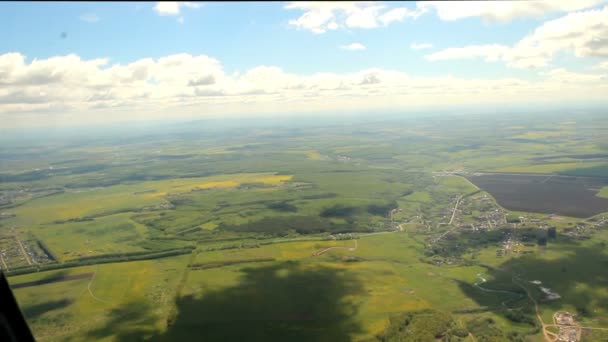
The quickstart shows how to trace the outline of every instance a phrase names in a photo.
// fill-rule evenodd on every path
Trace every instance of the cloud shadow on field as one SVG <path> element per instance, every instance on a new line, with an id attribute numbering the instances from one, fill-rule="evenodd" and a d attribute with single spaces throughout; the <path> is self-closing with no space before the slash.
<path id="1" fill-rule="evenodd" d="M 529 323 L 536 322 L 533 303 L 527 298 L 525 290 L 513 283 L 512 275 L 517 274 L 516 282 L 526 287 L 539 304 L 540 308 L 552 311 L 563 310 L 565 305 L 571 305 L 580 319 L 595 319 L 600 318 L 599 308 L 608 308 L 608 297 L 602 289 L 608 288 L 608 274 L 605 270 L 608 265 L 608 255 L 602 245 L 585 246 L 574 244 L 562 245 L 561 257 L 549 259 L 535 254 L 511 258 L 496 268 L 488 267 L 482 276 L 487 282 L 478 284 L 486 289 L 509 291 L 521 294 L 520 299 L 516 294 L 484 292 L 469 282 L 457 281 L 463 293 L 480 305 L 495 313 L 512 319 L 518 315 L 522 318 L 518 312 L 505 310 L 502 304 L 504 301 L 508 308 L 520 308 L 521 314 L 529 317 L 525 321 Z M 541 291 L 540 286 L 547 288 L 560 295 L 559 299 L 551 300 Z M 543 283 L 539 285 L 531 282 L 537 280 Z M 479 278 L 474 280 L 479 283 Z"/>
<path id="2" fill-rule="evenodd" d="M 238 285 L 205 292 L 200 298 L 190 295 L 179 298 L 176 303 L 176 313 L 167 320 L 167 329 L 163 332 L 155 331 L 155 318 L 152 314 L 155 308 L 140 301 L 111 310 L 108 324 L 89 333 L 88 338 L 99 339 L 113 336 L 118 341 L 139 341 L 143 340 L 160 341 L 309 341 L 350 341 L 353 334 L 363 331 L 355 318 L 358 308 L 345 298 L 362 292 L 362 286 L 358 280 L 343 270 L 326 267 L 306 267 L 294 261 L 266 266 L 245 268 L 240 270 L 243 274 Z"/>
<path id="3" fill-rule="evenodd" d="M 361 328 L 354 318 L 357 312 L 357 306 L 345 300 L 346 296 L 360 293 L 362 289 L 361 283 L 341 270 L 323 267 L 305 268 L 294 262 L 288 262 L 277 265 L 251 268 L 246 268 L 239 284 L 235 286 L 207 293 L 200 299 L 187 296 L 179 299 L 177 303 L 178 313 L 166 332 L 156 338 L 161 341 L 187 340 L 195 336 L 197 340 L 212 341 L 349 341 L 352 334 L 360 332 Z"/>
<path id="4" fill-rule="evenodd" d="M 23 315 L 25 316 L 27 320 L 32 320 L 37 318 L 48 312 L 64 308 L 72 304 L 72 301 L 67 299 L 63 299 L 61 300 L 54 300 L 45 302 L 23 307 L 22 310 Z"/>
<path id="5" fill-rule="evenodd" d="M 113 337 L 117 341 L 138 341 L 147 340 L 156 334 L 155 328 L 156 318 L 153 314 L 155 308 L 147 302 L 143 301 L 132 301 L 124 305 L 111 309 L 108 315 L 110 320 L 103 326 L 88 332 L 87 336 L 87 340 L 98 340 Z"/>

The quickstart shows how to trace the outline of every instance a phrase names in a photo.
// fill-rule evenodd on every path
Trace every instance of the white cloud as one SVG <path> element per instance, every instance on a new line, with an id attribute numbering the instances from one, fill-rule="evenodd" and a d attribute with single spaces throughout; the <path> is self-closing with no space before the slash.
<path id="1" fill-rule="evenodd" d="M 85 60 L 76 55 L 60 56 L 26 62 L 25 56 L 19 53 L 0 54 L 0 118 L 5 122 L 18 119 L 26 112 L 49 116 L 68 115 L 85 120 L 94 117 L 110 120 L 137 115 L 148 118 L 154 116 L 160 117 L 210 115 L 231 112 L 249 113 L 274 111 L 279 112 L 305 110 L 338 110 L 391 107 L 402 108 L 437 105 L 439 96 L 442 103 L 456 104 L 483 104 L 533 102 L 542 99 L 577 100 L 604 100 L 608 89 L 607 72 L 577 73 L 562 69 L 554 69 L 540 75 L 541 80 L 531 81 L 515 78 L 487 79 L 458 78 L 450 76 L 432 77 L 415 77 L 400 71 L 375 68 L 349 73 L 326 73 L 296 74 L 287 72 L 276 66 L 259 66 L 241 73 L 225 73 L 219 60 L 203 55 L 177 54 L 156 59 L 146 58 L 126 64 L 113 64 L 106 58 Z"/>
<path id="2" fill-rule="evenodd" d="M 342 49 L 353 51 L 357 51 L 364 50 L 366 49 L 366 46 L 360 43 L 350 43 L 352 44 L 344 45 L 340 46 L 341 50 Z"/>
<path id="3" fill-rule="evenodd" d="M 284 9 L 305 11 L 302 15 L 296 19 L 289 20 L 290 25 L 319 34 L 324 33 L 329 30 L 334 30 L 340 28 L 360 28 L 367 29 L 376 28 L 382 25 L 387 26 L 395 22 L 403 21 L 407 17 L 417 18 L 426 10 L 422 9 L 410 10 L 404 7 L 394 8 L 390 9 L 386 6 L 377 2 L 370 1 L 352 2 L 347 1 L 343 2 L 319 1 L 320 2 L 292 2 L 286 5 Z"/>
<path id="4" fill-rule="evenodd" d="M 457 59 L 484 58 L 488 61 L 498 61 L 509 51 L 509 47 L 497 44 L 490 44 L 488 45 L 472 45 L 456 48 L 448 48 L 425 56 L 426 59 L 430 61 L 439 61 Z"/>
<path id="5" fill-rule="evenodd" d="M 433 47 L 434 46 L 430 43 L 419 43 L 413 42 L 410 46 L 411 49 L 418 50 L 429 49 Z"/>
<path id="6" fill-rule="evenodd" d="M 580 57 L 599 57 L 608 58 L 608 5 L 601 9 L 594 9 L 570 13 L 559 18 L 545 22 L 512 46 L 508 46 L 496 44 L 466 46 L 457 48 L 448 48 L 426 56 L 428 60 L 432 61 L 458 59 L 483 58 L 487 61 L 503 61 L 509 66 L 519 68 L 534 68 L 547 66 L 556 54 L 563 51 L 569 51 Z"/>
<path id="7" fill-rule="evenodd" d="M 541 75 L 546 76 L 548 80 L 559 83 L 566 84 L 590 84 L 608 81 L 608 75 L 599 73 L 590 74 L 586 74 L 571 72 L 563 68 L 557 68 L 549 71 L 545 73 L 541 73 Z"/>
<path id="8" fill-rule="evenodd" d="M 98 16 L 92 13 L 86 13 L 88 14 L 84 14 L 79 17 L 80 20 L 90 23 L 94 23 L 99 21 L 100 20 Z"/>
<path id="9" fill-rule="evenodd" d="M 434 10 L 441 20 L 450 21 L 473 17 L 480 17 L 486 21 L 491 22 L 507 22 L 516 18 L 527 17 L 541 17 L 546 14 L 560 12 L 571 12 L 589 8 L 606 2 L 606 0 L 536 0 L 532 1 L 439 1 L 417 2 L 417 8 L 427 10 Z"/>
<path id="10" fill-rule="evenodd" d="M 180 14 L 180 10 L 184 7 L 189 8 L 200 8 L 201 4 L 193 2 L 157 2 L 153 9 L 160 15 L 163 16 L 175 16 Z"/>
<path id="11" fill-rule="evenodd" d="M 399 8 L 394 8 L 386 12 L 379 16 L 379 20 L 386 26 L 387 26 L 394 22 L 402 22 L 406 18 L 411 18 L 416 19 L 426 13 L 428 9 L 422 8 L 417 8 L 413 10 L 408 9 L 404 7 L 397 7 Z"/>

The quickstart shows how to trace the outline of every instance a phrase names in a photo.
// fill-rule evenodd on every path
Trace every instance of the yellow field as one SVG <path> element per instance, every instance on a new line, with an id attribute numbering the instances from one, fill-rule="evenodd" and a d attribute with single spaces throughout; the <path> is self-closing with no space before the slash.
<path id="1" fill-rule="evenodd" d="M 171 193 L 187 192 L 197 189 L 224 188 L 231 188 L 236 187 L 244 183 L 262 183 L 272 185 L 276 185 L 291 180 L 293 175 L 277 175 L 270 173 L 244 173 L 240 174 L 233 174 L 200 178 L 180 179 L 175 179 L 163 181 L 154 181 L 139 183 L 142 188 L 157 190 L 153 193 L 144 194 L 145 197 L 151 198 L 164 196 Z"/>
<path id="2" fill-rule="evenodd" d="M 307 153 L 307 158 L 311 160 L 319 160 L 321 159 L 321 155 L 318 151 L 314 150 Z"/>
<path id="3" fill-rule="evenodd" d="M 544 131 L 535 131 L 531 132 L 527 132 L 527 133 L 514 136 L 511 138 L 524 139 L 539 139 L 551 137 L 556 137 L 563 136 L 565 132 Z"/>
<path id="4" fill-rule="evenodd" d="M 596 195 L 599 197 L 608 198 L 608 186 L 604 187 L 603 187 L 599 193 Z"/>
<path id="5" fill-rule="evenodd" d="M 224 188 L 232 188 L 245 183 L 262 183 L 270 185 L 277 185 L 291 180 L 293 175 L 278 175 L 271 173 L 243 173 L 206 177 L 177 179 L 141 182 L 136 184 L 118 185 L 102 188 L 95 188 L 84 191 L 74 191 L 36 199 L 13 210 L 19 219 L 18 224 L 22 226 L 29 226 L 48 223 L 57 220 L 64 220 L 92 215 L 105 214 L 118 209 L 130 209 L 137 210 L 143 207 L 157 205 L 165 201 L 164 197 L 173 193 L 188 192 L 195 189 Z"/>

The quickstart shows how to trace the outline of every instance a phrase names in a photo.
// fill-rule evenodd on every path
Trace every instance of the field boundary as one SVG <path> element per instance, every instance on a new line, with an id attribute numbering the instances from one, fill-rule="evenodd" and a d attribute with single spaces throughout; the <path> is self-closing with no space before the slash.
<path id="1" fill-rule="evenodd" d="M 191 254 L 194 248 L 183 248 L 181 249 L 161 250 L 147 253 L 137 252 L 129 254 L 130 253 L 124 253 L 113 255 L 102 255 L 80 259 L 76 259 L 63 263 L 53 263 L 38 265 L 27 266 L 6 272 L 6 276 L 12 276 L 28 274 L 38 272 L 69 268 L 102 264 L 124 262 L 149 260 L 186 254 Z"/>

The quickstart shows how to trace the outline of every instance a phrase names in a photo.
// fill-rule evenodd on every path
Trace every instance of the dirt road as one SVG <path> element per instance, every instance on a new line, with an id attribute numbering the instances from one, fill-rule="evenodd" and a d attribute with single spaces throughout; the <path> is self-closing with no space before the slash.
<path id="1" fill-rule="evenodd" d="M 536 316 L 541 325 L 541 328 L 546 342 L 553 342 L 557 339 L 557 335 L 547 330 L 547 326 L 544 322 L 541 316 L 538 308 L 538 304 L 537 302 L 531 294 L 527 287 L 526 287 L 515 281 L 515 277 L 513 277 L 512 282 L 516 285 L 522 288 L 526 293 L 529 299 L 533 302 L 535 310 Z M 549 335 L 553 335 L 553 339 L 551 336 Z"/>
<path id="2" fill-rule="evenodd" d="M 464 196 L 460 196 L 457 200 L 455 205 L 453 211 L 451 218 L 448 224 L 451 225 L 452 225 L 458 206 L 463 197 Z"/>
<path id="3" fill-rule="evenodd" d="M 7 270 L 8 271 L 9 269 L 1 253 L 0 254 L 0 261 L 1 261 L 3 266 L 3 270 Z"/>
<path id="4" fill-rule="evenodd" d="M 357 249 L 358 245 L 357 239 L 355 239 L 355 245 L 354 247 L 336 246 L 329 247 L 321 250 L 313 254 L 313 256 L 318 256 L 323 254 L 333 249 L 346 249 L 349 251 L 354 251 Z"/>
<path id="5" fill-rule="evenodd" d="M 26 260 L 29 265 L 32 265 L 32 263 L 29 257 L 29 256 L 25 250 L 21 242 L 21 241 L 17 235 L 15 235 L 14 238 L 17 242 Z"/>

